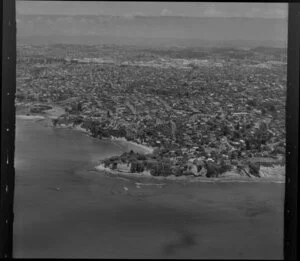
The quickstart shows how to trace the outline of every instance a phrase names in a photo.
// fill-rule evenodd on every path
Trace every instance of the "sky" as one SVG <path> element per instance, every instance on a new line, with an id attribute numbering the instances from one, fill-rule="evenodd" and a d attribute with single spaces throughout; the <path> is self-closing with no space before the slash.
<path id="1" fill-rule="evenodd" d="M 288 7 L 287 3 L 229 3 L 221 2 L 217 3 L 207 2 L 128 2 L 116 2 L 112 1 L 108 2 L 103 1 L 99 2 L 79 2 L 47 1 L 17 1 L 16 8 L 17 14 L 32 14 L 39 15 L 46 14 L 69 15 L 100 15 L 131 16 L 137 15 L 152 16 L 163 16 L 168 15 L 177 16 L 200 17 L 245 17 L 282 18 L 287 18 L 287 11 Z"/>

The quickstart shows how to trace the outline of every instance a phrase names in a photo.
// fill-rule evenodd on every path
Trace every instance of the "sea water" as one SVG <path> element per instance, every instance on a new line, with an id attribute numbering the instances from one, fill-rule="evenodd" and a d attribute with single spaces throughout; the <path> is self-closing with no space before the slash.
<path id="1" fill-rule="evenodd" d="M 118 143 L 93 139 L 79 131 L 49 127 L 45 127 L 39 119 L 18 119 L 16 125 L 16 142 L 15 165 L 16 171 L 14 239 L 14 257 L 85 258 L 212 258 L 283 259 L 283 220 L 284 184 L 261 182 L 194 182 L 163 180 L 154 180 L 113 176 L 94 170 L 99 160 L 128 151 L 133 148 Z"/>

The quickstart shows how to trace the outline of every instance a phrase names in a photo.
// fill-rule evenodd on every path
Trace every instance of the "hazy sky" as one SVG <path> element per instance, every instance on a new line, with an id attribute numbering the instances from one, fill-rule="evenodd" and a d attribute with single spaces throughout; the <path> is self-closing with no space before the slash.
<path id="1" fill-rule="evenodd" d="M 287 3 L 229 3 L 189 2 L 134 2 L 87 2 L 65 2 L 59 1 L 55 2 L 47 1 L 17 1 L 16 8 L 18 14 L 53 14 L 70 15 L 79 14 L 83 15 L 92 14 L 103 14 L 120 16 L 143 15 L 159 16 L 160 15 L 175 15 L 204 17 L 254 17 L 277 18 L 287 18 Z"/>

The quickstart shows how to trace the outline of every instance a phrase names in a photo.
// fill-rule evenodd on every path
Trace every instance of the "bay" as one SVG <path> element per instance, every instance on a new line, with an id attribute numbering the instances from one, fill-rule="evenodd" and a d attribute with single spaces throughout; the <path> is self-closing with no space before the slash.
<path id="1" fill-rule="evenodd" d="M 283 218 L 284 184 L 272 183 L 195 183 L 168 181 L 144 180 L 140 178 L 123 178 L 109 175 L 93 170 L 99 160 L 114 155 L 120 154 L 133 148 L 113 142 L 95 140 L 78 131 L 43 126 L 42 121 L 16 119 L 16 141 L 15 164 L 16 171 L 14 239 L 14 257 L 19 258 L 182 258 L 242 258 L 283 259 Z"/>

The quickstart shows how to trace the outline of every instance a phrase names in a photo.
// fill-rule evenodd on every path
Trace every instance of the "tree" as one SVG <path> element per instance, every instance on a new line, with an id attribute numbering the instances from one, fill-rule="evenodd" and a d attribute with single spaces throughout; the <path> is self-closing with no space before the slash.
<path id="1" fill-rule="evenodd" d="M 151 170 L 150 169 L 150 174 L 153 176 L 159 176 L 160 175 L 159 168 L 158 164 L 156 164 L 156 166 L 155 164 Z"/>
<path id="2" fill-rule="evenodd" d="M 58 119 L 52 119 L 53 126 L 56 126 L 58 122 Z"/>
<path id="3" fill-rule="evenodd" d="M 82 111 L 82 102 L 79 102 L 77 105 L 77 109 L 79 112 Z"/>
<path id="4" fill-rule="evenodd" d="M 137 157 L 138 160 L 146 160 L 146 156 L 142 154 L 138 154 Z"/>
<path id="5" fill-rule="evenodd" d="M 83 122 L 83 118 L 81 117 L 76 117 L 73 122 L 73 125 L 78 125 L 82 123 Z"/>
<path id="6" fill-rule="evenodd" d="M 136 162 L 132 162 L 131 165 L 130 173 L 131 172 L 132 173 L 136 173 L 137 171 L 137 163 Z"/>
<path id="7" fill-rule="evenodd" d="M 206 176 L 209 177 L 217 177 L 219 173 L 218 174 L 218 169 L 217 165 L 211 162 L 209 162 L 205 161 L 205 166 L 207 170 L 207 172 Z"/>
<path id="8" fill-rule="evenodd" d="M 113 162 L 112 166 L 112 170 L 118 169 L 117 168 L 117 162 Z"/>
<path id="9" fill-rule="evenodd" d="M 109 110 L 107 112 L 107 117 L 110 118 L 111 116 L 111 114 Z"/>
<path id="10" fill-rule="evenodd" d="M 220 164 L 220 168 L 219 170 L 220 174 L 224 173 L 231 170 L 232 168 L 232 166 L 224 161 L 225 160 L 221 160 Z"/>
<path id="11" fill-rule="evenodd" d="M 178 167 L 177 169 L 176 167 L 175 176 L 182 176 L 183 174 L 183 169 L 182 169 Z"/>
<path id="12" fill-rule="evenodd" d="M 137 162 L 136 168 L 136 172 L 143 172 L 145 168 L 143 162 L 139 161 L 140 162 Z"/>
<path id="13" fill-rule="evenodd" d="M 260 173 L 259 175 L 260 169 L 260 164 L 258 163 L 249 162 L 248 165 L 250 174 L 257 177 L 260 177 Z"/>
<path id="14" fill-rule="evenodd" d="M 249 99 L 247 102 L 248 105 L 253 107 L 257 106 L 257 102 L 253 99 Z"/>

